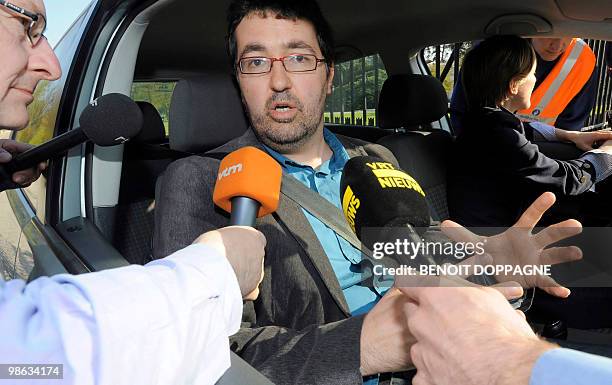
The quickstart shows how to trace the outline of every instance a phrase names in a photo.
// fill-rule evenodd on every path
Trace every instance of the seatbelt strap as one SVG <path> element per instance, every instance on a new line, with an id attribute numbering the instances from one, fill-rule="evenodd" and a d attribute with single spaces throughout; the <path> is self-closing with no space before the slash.
<path id="1" fill-rule="evenodd" d="M 331 229 L 357 249 L 362 251 L 370 258 L 372 255 L 371 251 L 364 247 L 361 242 L 351 230 L 348 225 L 341 210 L 317 193 L 308 188 L 292 176 L 283 173 L 281 191 L 285 196 L 307 211 Z"/>
<path id="2" fill-rule="evenodd" d="M 216 383 L 216 385 L 231 385 L 240 384 L 261 385 L 273 385 L 273 383 L 262 374 L 233 352 L 230 352 L 231 366 Z"/>
<path id="3" fill-rule="evenodd" d="M 347 241 L 355 248 L 361 251 L 362 259 L 359 265 L 362 270 L 363 284 L 375 290 L 377 294 L 382 296 L 379 287 L 389 285 L 389 278 L 385 276 L 375 276 L 373 272 L 374 266 L 379 265 L 386 267 L 393 267 L 398 265 L 397 261 L 385 256 L 381 259 L 374 258 L 372 251 L 361 243 L 361 242 L 349 227 L 341 210 L 326 199 L 304 185 L 295 178 L 287 174 L 283 173 L 281 189 L 281 193 L 289 199 L 301 207 L 327 226 L 339 236 Z"/>

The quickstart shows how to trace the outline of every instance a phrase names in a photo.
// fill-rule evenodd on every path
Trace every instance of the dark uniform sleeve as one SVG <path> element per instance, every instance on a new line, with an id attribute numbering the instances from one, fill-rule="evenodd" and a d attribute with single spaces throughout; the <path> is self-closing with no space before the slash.
<path id="1" fill-rule="evenodd" d="M 582 158 L 566 161 L 557 160 L 548 157 L 539 151 L 538 146 L 532 143 L 521 133 L 511 128 L 508 119 L 504 118 L 501 124 L 491 125 L 487 128 L 487 150 L 491 156 L 485 159 L 494 159 L 498 170 L 508 175 L 514 175 L 537 184 L 543 189 L 564 195 L 577 195 L 588 191 L 595 182 L 595 171 L 591 163 Z M 520 124 L 516 118 L 516 123 L 511 124 Z"/>
<path id="2" fill-rule="evenodd" d="M 459 75 L 457 81 L 453 90 L 450 102 L 450 108 L 449 110 L 452 129 L 453 134 L 457 136 L 462 132 L 463 128 L 463 120 L 467 109 L 465 93 L 462 84 L 461 79 L 461 75 Z"/>

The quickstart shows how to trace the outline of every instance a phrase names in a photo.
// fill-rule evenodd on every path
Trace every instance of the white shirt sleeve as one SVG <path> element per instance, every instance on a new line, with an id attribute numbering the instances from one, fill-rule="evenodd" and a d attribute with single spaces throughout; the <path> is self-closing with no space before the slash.
<path id="1" fill-rule="evenodd" d="M 197 244 L 183 249 L 166 258 L 141 266 L 136 265 L 77 276 L 63 274 L 52 277 L 42 277 L 28 284 L 18 280 L 0 283 L 0 363 L 13 364 L 37 363 L 42 364 L 63 364 L 64 381 L 53 381 L 54 384 L 214 384 L 230 365 L 229 337 L 239 329 L 242 310 L 242 298 L 237 280 L 229 261 L 209 247 Z"/>

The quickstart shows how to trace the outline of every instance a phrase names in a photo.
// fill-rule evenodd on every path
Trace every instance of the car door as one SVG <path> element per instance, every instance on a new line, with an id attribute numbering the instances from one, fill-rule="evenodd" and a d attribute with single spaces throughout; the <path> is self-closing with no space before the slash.
<path id="1" fill-rule="evenodd" d="M 0 275 L 2 279 L 7 280 L 14 278 L 15 256 L 16 258 L 19 241 L 21 233 L 21 227 L 14 214 L 12 209 L 6 192 L 0 192 Z M 0 139 L 7 139 L 11 136 L 9 131 L 2 131 L 0 134 Z"/>

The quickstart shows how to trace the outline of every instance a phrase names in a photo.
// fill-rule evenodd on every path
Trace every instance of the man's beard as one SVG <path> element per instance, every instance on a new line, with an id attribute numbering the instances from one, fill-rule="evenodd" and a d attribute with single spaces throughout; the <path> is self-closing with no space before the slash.
<path id="1" fill-rule="evenodd" d="M 324 92 L 316 105 L 304 106 L 303 103 L 289 92 L 274 93 L 271 98 L 267 101 L 263 112 L 258 111 L 257 113 L 249 112 L 249 116 L 253 130 L 260 141 L 272 149 L 282 154 L 293 153 L 300 149 L 316 133 L 320 126 L 323 116 L 323 110 L 325 94 Z M 296 106 L 297 113 L 294 117 L 284 120 L 273 119 L 269 113 L 274 102 L 290 102 Z"/>

